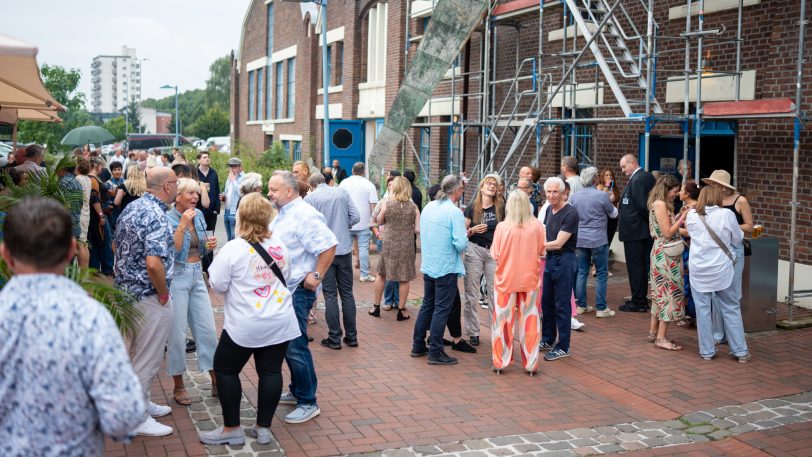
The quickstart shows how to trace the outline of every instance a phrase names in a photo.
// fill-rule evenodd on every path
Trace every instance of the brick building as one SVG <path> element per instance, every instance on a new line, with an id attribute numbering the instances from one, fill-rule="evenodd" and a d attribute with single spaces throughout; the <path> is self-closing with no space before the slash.
<path id="1" fill-rule="evenodd" d="M 518 127 L 518 117 L 500 123 L 496 114 L 531 110 L 531 98 L 518 95 L 524 92 L 548 93 L 560 80 L 564 69 L 554 67 L 584 46 L 573 15 L 560 0 L 543 1 L 543 29 L 539 32 L 540 4 L 538 0 L 507 0 L 495 2 L 483 23 L 474 30 L 455 62 L 389 162 L 390 167 L 410 166 L 428 182 L 434 182 L 445 173 L 463 170 L 476 177 L 479 171 L 499 170 Z M 321 63 L 318 9 L 310 4 L 254 0 L 246 15 L 240 49 L 234 60 L 232 99 L 233 136 L 259 150 L 269 147 L 271 140 L 283 141 L 293 157 L 321 161 Z M 366 158 L 399 87 L 399 83 L 430 22 L 436 0 L 382 1 L 330 0 L 327 26 L 331 66 L 330 98 L 331 154 L 348 164 Z M 701 127 L 700 175 L 707 176 L 716 167 L 729 170 L 737 187 L 750 199 L 756 223 L 764 225 L 766 234 L 780 238 L 780 258 L 788 258 L 793 138 L 792 119 L 753 119 L 706 120 Z M 741 33 L 740 100 L 782 98 L 794 100 L 800 5 L 798 0 L 744 0 Z M 539 147 L 539 166 L 544 176 L 557 174 L 561 155 L 576 155 L 581 163 L 614 170 L 624 185 L 617 163 L 624 153 L 642 153 L 644 122 L 604 122 L 554 125 L 542 150 L 545 128 L 527 137 L 525 155 L 514 155 L 504 173 L 509 176 L 514 163 L 529 163 Z M 684 108 L 684 54 L 687 11 L 685 0 L 656 0 L 653 13 L 658 29 L 654 94 L 665 117 L 682 115 Z M 703 78 L 702 102 L 734 100 L 738 0 L 705 0 L 704 29 L 721 31 L 705 37 L 701 63 Z M 550 117 L 610 118 L 625 117 L 591 55 L 585 57 L 569 84 L 550 105 Z M 696 163 L 694 124 L 660 121 L 651 128 L 649 168 L 675 172 L 676 159 L 682 157 L 684 127 L 690 130 L 689 158 Z M 812 212 L 799 210 L 797 258 L 802 264 L 812 265 Z M 630 20 L 625 25 L 645 38 L 647 14 L 641 1 L 623 1 Z M 799 200 L 804 207 L 812 207 L 812 165 L 801 157 Z M 690 50 L 691 86 L 688 108 L 692 114 L 696 108 L 697 40 L 692 38 Z M 483 136 L 492 131 L 503 139 L 496 148 L 484 147 Z M 614 3 L 600 0 L 580 2 L 588 7 L 576 13 L 586 17 L 587 10 Z M 804 85 L 802 110 L 809 113 L 812 90 Z M 645 100 L 645 90 L 626 90 L 629 100 Z M 800 137 L 802 153 L 810 148 L 810 136 L 804 129 Z M 812 281 L 812 270 L 800 270 L 798 280 Z M 696 2 L 692 7 L 691 30 L 697 30 Z M 811 81 L 812 65 L 804 66 L 803 81 Z M 629 46 L 635 58 L 642 54 Z"/>

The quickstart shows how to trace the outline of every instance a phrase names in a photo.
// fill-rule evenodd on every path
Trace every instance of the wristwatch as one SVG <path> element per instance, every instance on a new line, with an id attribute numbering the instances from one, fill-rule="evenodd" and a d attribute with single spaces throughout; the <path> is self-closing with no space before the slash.
<path id="1" fill-rule="evenodd" d="M 321 276 L 319 272 L 318 271 L 314 271 L 313 274 L 315 279 L 320 281 L 321 280 Z"/>

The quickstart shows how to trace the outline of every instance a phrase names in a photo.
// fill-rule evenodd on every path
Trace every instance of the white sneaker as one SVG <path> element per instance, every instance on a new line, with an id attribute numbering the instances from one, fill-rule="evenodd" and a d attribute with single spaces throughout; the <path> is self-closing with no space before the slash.
<path id="1" fill-rule="evenodd" d="M 134 431 L 137 435 L 150 436 L 166 436 L 173 433 L 173 428 L 155 421 L 155 419 L 151 417 L 147 417 L 147 419 L 138 426 Z"/>
<path id="2" fill-rule="evenodd" d="M 614 317 L 616 312 L 608 308 L 604 309 L 606 310 L 598 310 L 596 313 L 596 317 L 599 318 L 605 318 Z"/>
<path id="3" fill-rule="evenodd" d="M 365 276 L 363 276 L 359 278 L 359 281 L 362 282 L 373 282 L 377 279 L 373 276 L 369 275 Z"/>
<path id="4" fill-rule="evenodd" d="M 153 417 L 162 417 L 170 414 L 172 410 L 171 407 L 164 405 L 160 405 L 150 402 L 150 403 L 147 409 L 148 414 Z"/>
<path id="5" fill-rule="evenodd" d="M 574 330 L 581 330 L 585 325 L 586 324 L 579 321 L 575 317 L 571 317 L 571 329 Z"/>

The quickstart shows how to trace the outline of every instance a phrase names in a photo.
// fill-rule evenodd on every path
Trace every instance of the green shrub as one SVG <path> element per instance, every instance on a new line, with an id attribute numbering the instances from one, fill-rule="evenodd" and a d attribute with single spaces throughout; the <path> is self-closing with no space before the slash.
<path id="1" fill-rule="evenodd" d="M 271 148 L 265 151 L 260 155 L 244 142 L 237 142 L 234 150 L 235 154 L 229 154 L 218 152 L 214 152 L 210 153 L 211 162 L 210 167 L 215 169 L 219 177 L 221 193 L 224 189 L 229 171 L 227 164 L 228 160 L 233 157 L 238 157 L 242 160 L 244 172 L 256 172 L 262 175 L 265 187 L 274 170 L 290 170 L 292 166 L 292 161 L 285 154 L 284 148 L 280 142 L 274 142 Z"/>

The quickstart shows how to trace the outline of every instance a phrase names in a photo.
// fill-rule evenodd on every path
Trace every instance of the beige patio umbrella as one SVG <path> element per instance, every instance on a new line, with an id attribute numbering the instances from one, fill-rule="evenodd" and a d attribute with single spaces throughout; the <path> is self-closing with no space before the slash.
<path id="1" fill-rule="evenodd" d="M 41 79 L 36 57 L 38 51 L 37 47 L 10 37 L 0 34 L 0 122 L 13 125 L 12 134 L 16 150 L 16 125 L 19 120 L 29 120 L 51 122 L 62 122 L 57 113 L 66 111 L 65 107 L 57 102 L 45 88 Z"/>

